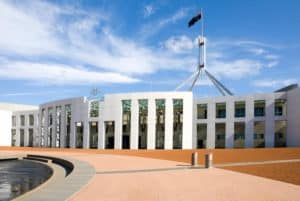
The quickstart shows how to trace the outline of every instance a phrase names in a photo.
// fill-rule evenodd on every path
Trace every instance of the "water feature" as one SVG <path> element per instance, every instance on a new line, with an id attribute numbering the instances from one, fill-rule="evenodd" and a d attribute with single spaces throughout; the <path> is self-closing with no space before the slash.
<path id="1" fill-rule="evenodd" d="M 0 161 L 0 201 L 10 200 L 27 192 L 41 184 L 47 180 L 51 176 L 53 172 L 51 168 L 44 164 L 31 161 L 21 160 L 13 160 L 11 161 Z"/>

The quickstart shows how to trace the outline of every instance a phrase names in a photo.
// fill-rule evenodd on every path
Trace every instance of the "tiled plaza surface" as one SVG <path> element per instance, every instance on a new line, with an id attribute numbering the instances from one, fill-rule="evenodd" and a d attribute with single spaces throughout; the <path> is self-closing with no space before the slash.
<path id="1" fill-rule="evenodd" d="M 145 201 L 150 200 L 172 201 L 176 200 L 185 201 L 189 200 L 224 201 L 243 201 L 260 200 L 264 201 L 268 200 L 273 201 L 278 200 L 295 201 L 300 200 L 300 186 L 287 183 L 264 178 L 216 168 L 204 169 L 205 168 L 193 169 L 188 169 L 188 164 L 180 162 L 162 160 L 145 158 L 138 157 L 91 153 L 46 151 L 15 151 L 0 150 L 0 157 L 5 156 L 19 154 L 37 154 L 67 157 L 87 162 L 95 168 L 96 172 L 95 176 L 78 192 L 70 197 L 69 200 L 96 201 L 128 201 L 141 200 Z M 56 196 L 54 194 L 48 196 Z"/>

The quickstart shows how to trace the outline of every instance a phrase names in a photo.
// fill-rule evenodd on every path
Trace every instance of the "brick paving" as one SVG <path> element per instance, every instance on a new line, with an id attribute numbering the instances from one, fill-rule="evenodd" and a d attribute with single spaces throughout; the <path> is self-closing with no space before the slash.
<path id="1" fill-rule="evenodd" d="M 47 154 L 57 156 L 66 156 L 87 162 L 93 166 L 98 173 L 101 172 L 104 174 L 96 174 L 85 187 L 67 200 L 86 200 L 91 201 L 95 200 L 108 201 L 160 200 L 167 201 L 181 201 L 192 200 L 216 201 L 220 200 L 225 201 L 253 201 L 251 200 L 275 201 L 279 200 L 286 201 L 300 200 L 300 186 L 246 174 L 215 168 L 206 169 L 202 168 L 196 169 L 190 169 L 186 168 L 188 164 L 180 161 L 170 161 L 138 157 L 101 154 L 85 151 L 62 152 L 45 150 L 42 154 Z M 20 153 L 40 153 L 41 150 L 14 151 L 6 152 L 7 153 L 13 154 Z M 298 156 L 291 155 L 290 157 L 286 157 L 283 159 L 292 159 Z M 135 171 L 135 174 L 125 171 Z M 159 169 L 163 169 L 166 171 L 159 171 Z M 265 158 L 257 161 L 264 161 Z M 112 171 L 116 171 L 115 173 L 111 174 Z M 232 159 L 226 161 L 232 162 Z M 154 169 L 158 170 L 156 171 L 150 171 Z M 0 151 L 1 155 L 4 151 Z"/>

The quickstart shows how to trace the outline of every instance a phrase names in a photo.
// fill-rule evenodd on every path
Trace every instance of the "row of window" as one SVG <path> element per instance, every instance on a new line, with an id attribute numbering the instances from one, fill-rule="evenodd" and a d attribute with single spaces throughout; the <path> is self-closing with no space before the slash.
<path id="1" fill-rule="evenodd" d="M 234 117 L 238 118 L 242 118 L 246 116 L 246 105 L 245 101 L 238 101 L 234 103 Z M 275 116 L 281 116 L 286 115 L 286 101 L 283 99 L 276 99 L 275 101 L 274 108 L 274 112 Z M 266 107 L 265 100 L 258 100 L 254 101 L 254 117 L 261 117 L 265 116 L 265 109 Z M 227 103 L 224 102 L 220 103 L 216 103 L 216 107 L 215 113 L 216 111 L 216 118 L 226 118 L 226 104 Z M 197 104 L 197 118 L 200 119 L 207 119 L 207 104 Z"/>
<path id="2" fill-rule="evenodd" d="M 29 126 L 34 126 L 34 120 L 35 122 L 34 116 L 35 115 L 31 114 L 29 116 L 28 114 L 29 122 Z M 19 122 L 20 126 L 25 126 L 25 115 L 20 115 Z M 17 123 L 17 118 L 16 116 L 12 116 L 12 126 L 15 127 L 16 127 Z"/>
<path id="3" fill-rule="evenodd" d="M 274 136 L 274 147 L 282 147 L 286 146 L 286 121 L 282 120 L 275 121 Z M 253 140 L 253 147 L 265 147 L 265 121 L 254 121 Z M 234 122 L 234 134 L 233 138 L 234 142 L 234 148 L 245 148 L 245 139 L 246 135 L 245 122 Z M 215 123 L 215 148 L 225 148 L 226 138 L 226 123 Z M 197 148 L 206 148 L 207 132 L 207 124 L 203 123 L 199 123 L 201 124 L 197 124 Z"/>

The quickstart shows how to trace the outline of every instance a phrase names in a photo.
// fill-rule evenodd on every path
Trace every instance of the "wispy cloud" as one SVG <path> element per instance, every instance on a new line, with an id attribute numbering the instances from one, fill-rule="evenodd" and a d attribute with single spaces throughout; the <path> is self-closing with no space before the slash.
<path id="1" fill-rule="evenodd" d="M 266 51 L 266 50 L 262 48 L 253 48 L 249 49 L 249 52 L 251 52 L 257 55 L 261 55 L 267 52 Z"/>
<path id="2" fill-rule="evenodd" d="M 173 36 L 168 39 L 164 42 L 164 46 L 168 49 L 167 50 L 171 51 L 175 53 L 181 53 L 186 52 L 190 50 L 194 47 L 194 44 L 192 40 L 186 36 L 184 35 L 176 37 L 174 36 Z"/>
<path id="3" fill-rule="evenodd" d="M 100 15 L 92 12 L 86 12 L 72 8 L 63 8 L 47 2 L 27 1 L 23 4 L 15 4 L 12 2 L 1 1 L 0 4 L 0 23 L 2 27 L 0 34 L 0 48 L 2 56 L 7 60 L 1 63 L 0 68 L 0 76 L 4 79 L 17 79 L 42 82 L 50 84 L 80 84 L 100 82 L 117 83 L 133 83 L 140 80 L 136 77 L 142 74 L 153 73 L 159 70 L 174 69 L 184 69 L 193 62 L 193 58 L 189 56 L 183 57 L 177 57 L 170 51 L 157 50 L 116 34 L 109 28 L 108 17 L 104 14 Z M 186 9 L 181 9 L 169 18 L 164 19 L 159 22 L 159 27 L 161 28 L 169 23 L 173 23 L 185 16 L 187 11 Z M 19 58 L 27 58 L 24 60 Z"/>
<path id="4" fill-rule="evenodd" d="M 73 67 L 65 65 L 49 64 L 42 63 L 22 62 L 8 62 L 0 62 L 0 78 L 5 79 L 12 79 L 25 80 L 35 82 L 39 82 L 45 84 L 60 85 L 64 84 L 73 85 L 87 85 L 97 83 L 129 83 L 138 82 L 139 80 L 123 75 L 116 73 L 111 73 L 91 71 L 85 68 L 81 67 Z"/>
<path id="5" fill-rule="evenodd" d="M 258 87 L 273 88 L 278 87 L 282 87 L 287 86 L 291 84 L 297 83 L 297 79 L 291 78 L 289 79 L 283 79 L 279 80 L 267 79 L 257 80 L 253 81 L 252 85 Z"/>
<path id="6" fill-rule="evenodd" d="M 262 67 L 262 63 L 256 60 L 244 59 L 234 59 L 230 61 L 222 60 L 217 60 L 210 62 L 208 67 L 210 72 L 211 72 L 218 77 L 225 77 L 231 79 L 239 79 L 259 74 L 260 71 Z"/>
<path id="7" fill-rule="evenodd" d="M 144 17 L 149 17 L 154 14 L 155 10 L 154 6 L 150 4 L 149 4 L 145 6 L 144 7 L 143 11 Z"/>
<path id="8" fill-rule="evenodd" d="M 142 26 L 141 30 L 140 31 L 140 36 L 143 38 L 147 38 L 152 36 L 156 34 L 162 29 L 168 25 L 171 24 L 173 24 L 186 17 L 189 13 L 190 9 L 188 8 L 181 8 L 171 15 L 164 18 L 162 18 L 156 21 L 153 21 Z"/>
<path id="9" fill-rule="evenodd" d="M 110 25 L 109 15 L 105 11 L 97 13 L 84 11 L 73 7 L 59 6 L 53 3 L 42 1 L 28 1 L 15 3 L 14 1 L 0 1 L 0 79 L 6 79 L 23 80 L 53 85 L 82 85 L 100 83 L 131 83 L 144 82 L 139 78 L 146 74 L 153 74 L 160 71 L 178 70 L 188 72 L 193 71 L 196 66 L 197 59 L 194 47 L 194 39 L 184 35 L 171 36 L 165 41 L 160 41 L 164 48 L 157 48 L 140 43 L 133 38 L 129 39 L 113 31 Z M 280 57 L 272 53 L 272 48 L 277 48 L 276 46 L 255 41 L 243 40 L 213 40 L 208 40 L 207 52 L 208 58 L 207 69 L 220 79 L 239 79 L 259 74 L 262 68 L 267 67 L 271 68 L 277 65 Z M 140 35 L 147 38 L 154 35 L 165 28 L 180 21 L 189 14 L 190 8 L 182 8 L 170 15 L 151 22 L 141 27 Z M 151 4 L 144 8 L 148 16 L 152 15 L 155 9 Z M 235 56 L 229 54 L 228 48 L 234 49 Z M 243 56 L 240 52 L 248 52 Z"/>
<path id="10" fill-rule="evenodd" d="M 50 95 L 61 93 L 65 94 L 68 93 L 72 93 L 76 91 L 74 90 L 59 90 L 61 91 L 53 90 L 49 90 L 47 91 L 28 92 L 22 92 L 8 93 L 0 94 L 1 97 L 10 97 L 27 96 L 35 96 L 48 95 L 52 94 Z"/>

